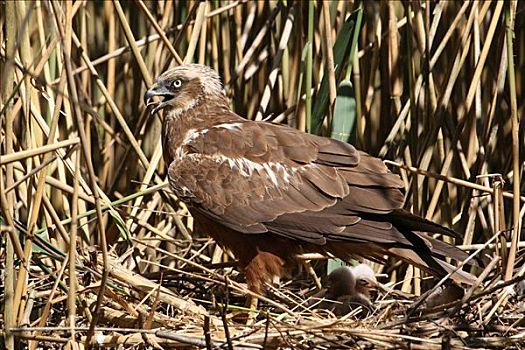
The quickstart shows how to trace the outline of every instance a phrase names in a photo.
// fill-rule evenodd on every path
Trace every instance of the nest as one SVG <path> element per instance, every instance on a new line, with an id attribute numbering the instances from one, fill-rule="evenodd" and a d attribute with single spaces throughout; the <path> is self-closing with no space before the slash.
<path id="1" fill-rule="evenodd" d="M 246 288 L 243 277 L 232 263 L 209 264 L 211 257 L 206 253 L 214 251 L 214 242 L 203 238 L 185 246 L 183 241 L 172 241 L 179 249 L 175 254 L 145 241 L 132 240 L 136 247 L 119 254 L 110 254 L 107 260 L 107 277 L 102 275 L 103 258 L 93 250 L 80 255 L 84 263 L 77 266 L 79 285 L 74 297 L 79 308 L 73 327 L 68 326 L 68 303 L 71 292 L 35 266 L 31 272 L 25 326 L 14 329 L 17 336 L 29 342 L 35 341 L 47 348 L 67 346 L 73 348 L 83 348 L 88 344 L 101 348 L 205 348 L 209 349 L 326 348 L 356 349 L 383 348 L 437 349 L 520 348 L 525 344 L 525 308 L 522 298 L 522 276 L 503 283 L 494 268 L 500 260 L 496 256 L 480 274 L 479 283 L 447 301 L 444 283 L 431 288 L 420 297 L 401 292 L 385 281 L 382 288 L 373 298 L 373 309 L 353 308 L 348 314 L 337 317 L 329 310 L 319 309 L 309 301 L 316 290 L 311 272 L 324 266 L 322 260 L 313 262 L 315 269 L 298 268 L 291 276 L 268 286 L 265 294 L 260 296 L 256 311 L 245 308 L 246 296 L 254 294 Z M 48 311 L 46 328 L 38 326 L 43 317 L 31 322 L 32 310 Z M 154 248 L 156 260 L 147 260 L 145 252 Z M 105 287 L 101 299 L 101 282 Z M 138 275 L 137 270 L 147 271 Z"/>

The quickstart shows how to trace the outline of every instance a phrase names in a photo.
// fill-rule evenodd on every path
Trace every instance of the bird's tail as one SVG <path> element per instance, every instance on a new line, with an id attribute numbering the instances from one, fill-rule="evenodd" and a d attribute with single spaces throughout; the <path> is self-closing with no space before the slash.
<path id="1" fill-rule="evenodd" d="M 358 256 L 365 256 L 370 259 L 379 262 L 384 262 L 386 255 L 400 259 L 418 267 L 430 273 L 439 277 L 443 277 L 451 272 L 451 278 L 456 282 L 471 285 L 475 284 L 476 277 L 470 273 L 460 269 L 456 271 L 456 267 L 448 262 L 444 261 L 442 257 L 431 254 L 428 248 L 417 248 L 404 246 L 386 245 L 368 242 L 345 242 L 336 244 L 331 243 L 327 245 L 326 250 L 341 259 L 346 260 Z"/>
<path id="2" fill-rule="evenodd" d="M 395 255 L 401 259 L 441 277 L 447 274 L 451 274 L 451 279 L 458 283 L 464 283 L 470 285 L 474 285 L 476 281 L 476 277 L 470 273 L 457 268 L 453 265 L 436 257 L 429 257 L 433 262 L 431 267 L 427 262 L 429 260 L 422 257 L 414 251 L 410 249 L 393 247 L 388 250 L 391 255 Z M 436 270 L 436 263 L 439 268 Z"/>
<path id="3" fill-rule="evenodd" d="M 469 255 L 455 246 L 432 237 L 425 232 L 444 234 L 450 236 L 459 236 L 454 231 L 432 222 L 411 214 L 402 210 L 396 210 L 389 214 L 380 216 L 372 214 L 362 215 L 362 220 L 353 225 L 347 226 L 343 232 L 339 234 L 340 242 L 330 242 L 325 249 L 340 258 L 347 259 L 353 255 L 367 256 L 379 261 L 384 259 L 384 255 L 390 255 L 408 262 L 421 268 L 437 276 L 444 276 L 452 272 L 451 278 L 457 282 L 469 284 L 473 284 L 477 277 L 463 270 L 457 270 L 453 265 L 445 261 L 446 257 L 460 262 L 466 260 Z M 470 266 L 477 265 L 476 261 L 472 261 L 466 264 Z"/>
<path id="4" fill-rule="evenodd" d="M 456 238 L 460 238 L 460 235 L 453 230 L 411 213 L 405 210 L 401 209 L 397 209 L 386 215 L 388 217 L 388 221 L 398 228 L 402 227 L 407 230 L 414 231 L 428 232 L 450 236 Z"/>
<path id="5" fill-rule="evenodd" d="M 455 237 L 460 237 L 455 231 L 418 216 L 412 214 L 404 210 L 395 210 L 389 216 L 389 220 L 403 235 L 414 246 L 409 249 L 402 247 L 394 247 L 388 248 L 389 252 L 413 264 L 440 276 L 451 274 L 451 278 L 456 282 L 461 283 L 465 283 L 471 285 L 475 283 L 476 277 L 468 272 L 458 269 L 453 265 L 445 261 L 444 258 L 448 257 L 460 262 L 466 260 L 469 255 L 455 246 L 434 238 L 425 233 L 435 233 Z M 475 260 L 467 263 L 468 266 L 477 265 Z"/>

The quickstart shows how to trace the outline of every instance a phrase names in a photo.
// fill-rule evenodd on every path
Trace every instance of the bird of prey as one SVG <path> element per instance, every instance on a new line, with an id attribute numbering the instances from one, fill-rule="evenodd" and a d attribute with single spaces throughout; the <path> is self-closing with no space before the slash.
<path id="1" fill-rule="evenodd" d="M 355 277 L 356 283 L 355 289 L 358 294 L 362 295 L 368 299 L 370 299 L 370 291 L 377 288 L 378 284 L 375 273 L 369 265 L 361 263 L 351 268 L 345 267 L 350 270 L 354 277 Z"/>
<path id="2" fill-rule="evenodd" d="M 337 316 L 342 316 L 359 307 L 363 310 L 355 316 L 363 317 L 372 312 L 374 308 L 370 299 L 370 291 L 378 286 L 374 272 L 367 264 L 360 264 L 352 268 L 345 266 L 340 267 L 334 270 L 327 276 L 327 280 L 324 288 L 313 296 L 309 301 L 309 305 L 318 309 L 323 309 L 332 311 Z"/>
<path id="3" fill-rule="evenodd" d="M 186 64 L 168 70 L 159 76 L 144 96 L 145 104 L 151 107 L 151 113 L 164 112 L 162 138 L 164 159 L 168 167 L 168 177 L 171 188 L 181 201 L 186 203 L 196 222 L 195 230 L 206 233 L 234 254 L 245 274 L 248 286 L 253 291 L 260 292 L 265 282 L 282 273 L 286 265 L 293 262 L 295 255 L 305 252 L 317 252 L 345 259 L 356 255 L 383 261 L 385 255 L 400 258 L 439 275 L 449 272 L 455 268 L 443 260 L 446 256 L 463 261 L 468 255 L 455 247 L 433 238 L 426 233 L 434 233 L 456 236 L 453 231 L 403 210 L 402 182 L 399 176 L 389 171 L 381 160 L 365 153 L 344 142 L 305 133 L 287 126 L 273 123 L 250 121 L 233 112 L 223 91 L 219 75 L 209 67 L 196 64 Z M 452 277 L 464 282 L 472 282 L 473 275 L 458 270 Z M 154 96 L 162 97 L 162 101 L 154 102 Z"/>

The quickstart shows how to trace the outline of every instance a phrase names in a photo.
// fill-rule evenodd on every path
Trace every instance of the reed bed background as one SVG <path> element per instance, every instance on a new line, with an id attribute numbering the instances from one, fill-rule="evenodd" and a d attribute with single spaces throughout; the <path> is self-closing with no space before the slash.
<path id="1" fill-rule="evenodd" d="M 430 348 L 455 347 L 523 347 L 525 313 L 521 301 L 524 239 L 520 227 L 525 211 L 522 178 L 524 148 L 523 121 L 525 70 L 524 3 L 495 1 L 412 1 L 408 2 L 380 1 L 139 1 L 74 1 L 1 2 L 0 20 L 1 128 L 0 185 L 2 246 L 0 252 L 3 287 L 3 345 L 11 349 L 24 343 L 31 349 L 65 345 L 76 349 L 91 341 L 105 347 L 120 344 L 171 347 L 356 347 L 360 346 Z M 397 262 L 374 266 L 391 292 L 383 294 L 373 315 L 364 320 L 340 319 L 305 308 L 305 300 L 315 291 L 317 276 L 325 273 L 326 261 L 305 256 L 305 267 L 269 290 L 253 326 L 236 323 L 232 315 L 241 308 L 247 291 L 229 256 L 207 238 L 192 236 L 193 222 L 186 207 L 175 198 L 166 185 L 160 138 L 161 120 L 148 114 L 141 97 L 159 73 L 184 61 L 210 65 L 221 74 L 234 111 L 247 118 L 285 123 L 303 130 L 352 142 L 359 148 L 384 159 L 405 180 L 407 209 L 463 233 L 463 241 L 454 242 L 481 261 L 478 284 L 448 306 L 407 313 L 413 299 L 429 289 L 421 271 Z"/>

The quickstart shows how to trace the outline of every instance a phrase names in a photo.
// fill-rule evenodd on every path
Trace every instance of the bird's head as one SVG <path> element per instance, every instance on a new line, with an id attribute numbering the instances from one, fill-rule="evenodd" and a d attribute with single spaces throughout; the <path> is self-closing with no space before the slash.
<path id="1" fill-rule="evenodd" d="M 355 294 L 355 278 L 352 273 L 351 269 L 345 266 L 342 266 L 332 271 L 327 277 L 326 285 L 327 289 L 327 295 L 332 298 L 336 298 L 342 295 L 351 295 Z"/>
<path id="2" fill-rule="evenodd" d="M 194 107 L 205 98 L 223 97 L 222 86 L 219 76 L 216 72 L 207 66 L 196 64 L 185 64 L 168 70 L 159 76 L 153 85 L 147 91 L 144 96 L 144 101 L 147 107 L 152 106 L 151 114 L 155 114 L 162 109 L 166 109 L 173 112 L 177 115 Z M 157 102 L 152 100 L 154 96 L 162 97 L 163 101 Z"/>
<path id="3" fill-rule="evenodd" d="M 355 288 L 356 292 L 365 295 L 366 297 L 370 297 L 370 292 L 376 290 L 378 286 L 378 283 L 374 272 L 370 266 L 366 264 L 360 264 L 352 268 L 352 272 L 355 279 Z"/>

